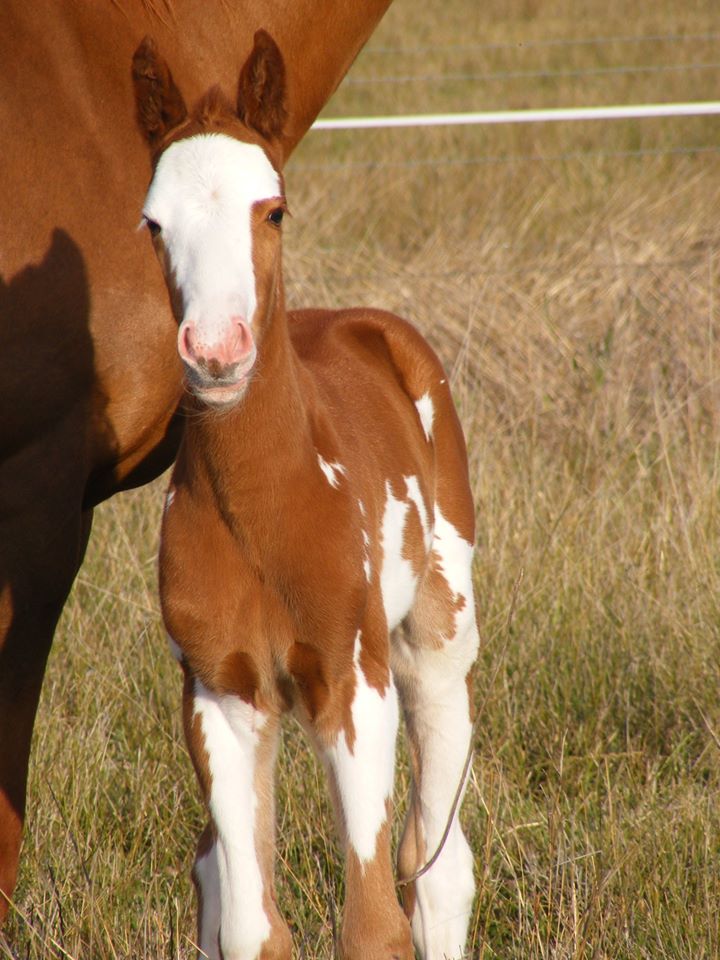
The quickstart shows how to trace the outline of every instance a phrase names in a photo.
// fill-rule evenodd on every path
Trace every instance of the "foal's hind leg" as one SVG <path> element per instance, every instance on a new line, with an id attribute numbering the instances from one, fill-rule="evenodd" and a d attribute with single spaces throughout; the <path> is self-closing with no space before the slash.
<path id="1" fill-rule="evenodd" d="M 468 678 L 478 647 L 470 565 L 472 548 L 443 520 L 436 527 L 436 538 L 427 570 L 408 621 L 405 636 L 394 638 L 393 667 L 405 715 L 414 776 L 413 796 L 398 857 L 400 877 L 409 878 L 430 859 L 440 845 L 459 785 L 470 744 L 471 718 Z M 404 889 L 403 901 L 412 926 L 413 938 L 423 960 L 453 960 L 463 955 L 474 890 L 472 854 L 464 836 L 456 813 L 440 855 L 428 872 Z"/>
<path id="2" fill-rule="evenodd" d="M 291 936 L 275 905 L 273 874 L 274 846 L 274 816 L 273 773 L 280 719 L 274 714 L 261 712 L 237 696 L 217 696 L 188 674 L 185 682 L 184 705 L 186 737 L 212 818 L 200 840 L 193 872 L 198 894 L 199 947 L 212 960 L 291 960 Z"/>

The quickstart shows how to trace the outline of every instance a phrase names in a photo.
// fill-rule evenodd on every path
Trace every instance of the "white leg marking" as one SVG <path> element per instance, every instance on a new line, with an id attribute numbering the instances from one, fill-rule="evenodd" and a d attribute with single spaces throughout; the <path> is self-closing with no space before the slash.
<path id="1" fill-rule="evenodd" d="M 255 825 L 257 801 L 254 786 L 255 762 L 260 730 L 266 719 L 250 705 L 235 697 L 218 697 L 196 680 L 194 692 L 194 714 L 200 717 L 212 783 L 209 800 L 210 811 L 217 831 L 217 860 L 221 908 L 220 942 L 224 960 L 256 960 L 263 943 L 270 937 L 271 927 L 263 907 L 263 884 L 255 846 Z"/>
<path id="2" fill-rule="evenodd" d="M 221 897 L 219 873 L 217 854 L 217 844 L 215 842 L 205 855 L 196 859 L 194 867 L 194 876 L 200 890 L 200 914 L 199 919 L 200 941 L 198 945 L 203 953 L 211 960 L 220 960 L 219 935 L 221 919 Z"/>
<path id="3" fill-rule="evenodd" d="M 455 601 L 463 597 L 464 603 L 456 610 L 453 636 L 444 639 L 441 647 L 401 642 L 394 644 L 394 668 L 406 694 L 404 698 L 419 755 L 421 774 L 417 786 L 422 832 L 428 858 L 434 854 L 441 840 L 459 783 L 470 742 L 471 730 L 469 695 L 465 678 L 477 655 L 479 640 L 475 617 L 471 570 L 472 547 L 436 509 L 433 548 Z M 474 892 L 473 857 L 456 815 L 438 861 L 416 884 L 416 907 L 411 920 L 414 941 L 424 960 L 449 960 L 462 956 Z"/>
<path id="4" fill-rule="evenodd" d="M 359 662 L 360 638 L 359 632 L 356 639 L 354 662 L 356 681 L 352 710 L 355 738 L 351 749 L 343 732 L 339 735 L 335 744 L 324 752 L 334 774 L 342 806 L 348 841 L 362 863 L 371 861 L 375 857 L 377 836 L 387 818 L 386 802 L 392 797 L 394 775 L 395 745 L 398 722 L 398 707 L 397 694 L 392 678 L 383 696 L 368 685 Z"/>
<path id="5" fill-rule="evenodd" d="M 414 712 L 414 723 L 420 750 L 421 781 L 418 786 L 422 828 L 427 858 L 432 856 L 440 843 L 460 779 L 471 735 L 468 698 L 464 677 L 458 678 L 454 670 L 450 671 L 441 651 L 425 651 L 426 655 L 419 671 L 422 707 Z M 424 960 L 448 960 L 462 955 L 474 892 L 473 857 L 456 815 L 441 854 L 429 872 L 416 882 L 417 905 L 411 920 L 413 937 Z"/>

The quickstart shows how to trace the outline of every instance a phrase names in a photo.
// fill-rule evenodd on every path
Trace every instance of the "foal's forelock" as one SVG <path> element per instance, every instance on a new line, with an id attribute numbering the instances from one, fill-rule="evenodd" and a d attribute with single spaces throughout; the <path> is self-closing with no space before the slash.
<path id="1" fill-rule="evenodd" d="M 239 141 L 225 134 L 201 134 L 172 144 L 160 158 L 143 208 L 146 220 L 159 226 L 170 278 L 183 299 L 183 318 L 209 328 L 227 316 L 240 315 L 251 325 L 257 303 L 255 271 L 253 265 L 252 206 L 259 201 L 279 196 L 282 191 L 280 178 L 260 146 Z"/>

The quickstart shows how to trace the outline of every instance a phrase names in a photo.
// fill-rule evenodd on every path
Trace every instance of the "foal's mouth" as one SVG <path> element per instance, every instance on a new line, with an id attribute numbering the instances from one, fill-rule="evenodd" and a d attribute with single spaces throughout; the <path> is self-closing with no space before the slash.
<path id="1" fill-rule="evenodd" d="M 195 370 L 186 368 L 186 387 L 191 394 L 207 405 L 218 408 L 231 406 L 239 401 L 247 390 L 251 376 L 251 369 L 242 375 L 231 378 L 215 379 L 204 377 Z"/>
<path id="2" fill-rule="evenodd" d="M 256 363 L 257 352 L 254 347 L 250 354 L 239 362 L 222 364 L 214 358 L 199 357 L 197 362 L 189 363 L 183 360 L 186 387 L 188 392 L 207 405 L 217 408 L 227 408 L 238 402 L 244 394 L 252 378 Z"/>

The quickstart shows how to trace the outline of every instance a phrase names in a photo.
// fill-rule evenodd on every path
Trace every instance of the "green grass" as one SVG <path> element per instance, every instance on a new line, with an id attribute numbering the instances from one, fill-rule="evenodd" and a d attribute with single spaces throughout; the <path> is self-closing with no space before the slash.
<path id="1" fill-rule="evenodd" d="M 718 339 L 720 156 L 711 153 L 622 156 L 623 151 L 663 151 L 720 143 L 717 119 L 308 136 L 289 166 L 286 272 L 290 305 L 373 303 L 412 318 L 427 334 L 452 372 L 456 399 L 468 437 L 479 528 L 476 579 L 483 644 L 478 672 L 476 757 L 462 816 L 476 856 L 478 888 L 469 953 L 475 959 L 696 960 L 720 957 L 720 600 L 718 487 L 720 482 L 720 399 Z M 86 562 L 65 613 L 52 654 L 36 734 L 22 872 L 2 954 L 26 958 L 187 958 L 195 935 L 189 865 L 204 816 L 181 739 L 179 672 L 167 652 L 157 610 L 155 562 L 162 482 L 101 507 Z M 715 5 L 657 3 L 627 17 L 625 4 L 449 1 L 432 8 L 397 0 L 353 72 L 357 76 L 439 71 L 578 70 L 615 63 L 710 62 L 711 43 L 560 47 L 531 45 L 548 38 L 707 32 L 715 28 Z M 295 726 L 287 724 L 279 772 L 279 886 L 282 906 L 305 958 L 332 957 L 332 926 L 342 904 L 342 872 L 322 777 Z M 710 99 L 719 85 L 717 73 L 675 73 L 481 85 L 342 86 L 326 114 Z M 462 43 L 510 43 L 476 53 L 372 54 L 372 48 Z M 396 792 L 400 812 L 407 801 L 407 769 L 401 759 Z M 439 160 L 436 166 L 407 166 L 407 160 Z"/>

